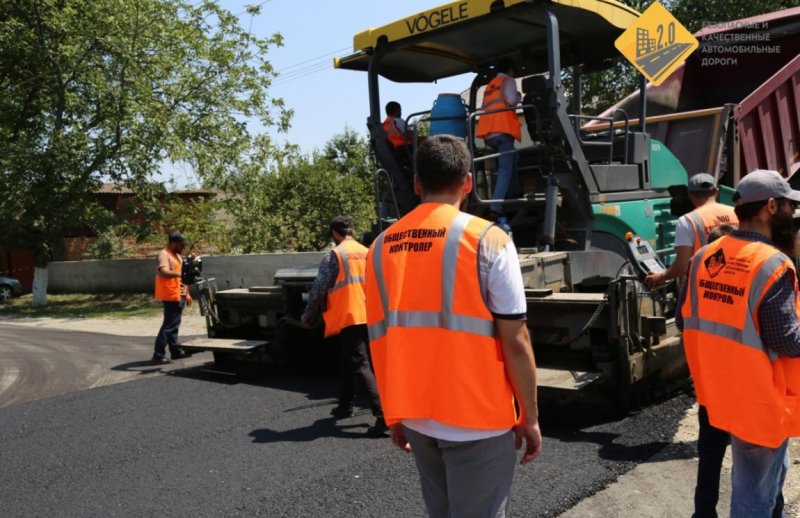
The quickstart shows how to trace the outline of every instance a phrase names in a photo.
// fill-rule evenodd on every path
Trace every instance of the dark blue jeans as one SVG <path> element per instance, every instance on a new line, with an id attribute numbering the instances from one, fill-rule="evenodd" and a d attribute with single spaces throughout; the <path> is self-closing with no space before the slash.
<path id="1" fill-rule="evenodd" d="M 160 358 L 165 357 L 167 346 L 172 356 L 180 351 L 178 344 L 178 334 L 181 321 L 182 313 L 186 301 L 182 297 L 180 301 L 163 301 L 164 313 L 163 322 L 156 338 L 154 355 Z"/>
<path id="2" fill-rule="evenodd" d="M 718 518 L 716 508 L 719 496 L 720 473 L 726 449 L 731 440 L 728 432 L 719 429 L 710 424 L 706 407 L 700 404 L 698 415 L 699 426 L 698 449 L 698 463 L 697 480 L 694 498 L 695 511 L 691 518 Z M 779 490 L 772 513 L 772 518 L 781 518 L 783 514 L 784 502 L 782 491 Z"/>
<path id="3" fill-rule="evenodd" d="M 509 152 L 497 158 L 497 174 L 494 191 L 492 194 L 492 199 L 503 199 L 518 196 L 519 192 L 519 182 L 516 164 L 517 155 L 510 152 L 514 150 L 514 138 L 510 135 L 503 134 L 485 139 L 486 144 L 490 146 L 498 153 Z M 501 212 L 502 209 L 500 205 L 493 205 L 490 209 L 496 212 Z"/>

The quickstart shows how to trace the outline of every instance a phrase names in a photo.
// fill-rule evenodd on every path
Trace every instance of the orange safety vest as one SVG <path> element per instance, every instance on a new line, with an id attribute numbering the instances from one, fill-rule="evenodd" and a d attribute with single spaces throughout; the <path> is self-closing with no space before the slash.
<path id="1" fill-rule="evenodd" d="M 406 419 L 433 419 L 445 424 L 464 428 L 493 429 L 511 428 L 516 422 L 513 390 L 506 375 L 504 358 L 492 316 L 481 294 L 478 272 L 478 247 L 480 239 L 492 223 L 460 211 L 449 204 L 423 203 L 379 236 L 370 249 L 367 267 L 367 320 L 374 371 L 387 425 Z"/>
<path id="2" fill-rule="evenodd" d="M 512 109 L 493 113 L 488 113 L 482 114 L 479 118 L 476 131 L 476 137 L 483 138 L 492 133 L 501 133 L 508 134 L 514 137 L 517 141 L 521 141 L 521 136 L 520 123 L 517 118 L 516 110 Z M 484 91 L 483 101 L 481 109 L 487 111 L 500 109 L 510 107 L 506 102 L 503 92 L 503 87 L 504 81 L 508 80 L 513 81 L 511 77 L 502 77 L 498 75 L 490 81 Z"/>
<path id="3" fill-rule="evenodd" d="M 686 215 L 694 230 L 694 242 L 692 254 L 696 253 L 700 248 L 708 243 L 708 237 L 710 232 L 715 228 L 722 225 L 727 224 L 738 226 L 738 219 L 733 208 L 719 203 L 714 202 L 700 206 Z"/>
<path id="4" fill-rule="evenodd" d="M 800 435 L 797 399 L 800 392 L 800 359 L 780 357 L 765 347 L 760 336 L 758 310 L 764 295 L 787 270 L 796 271 L 789 258 L 770 245 L 726 236 L 701 249 L 692 263 L 682 313 L 684 321 L 684 343 L 687 360 L 695 385 L 698 402 L 706 406 L 711 424 L 745 441 L 774 449 L 789 437 Z M 795 302 L 797 306 L 797 284 L 795 280 Z"/>
<path id="5" fill-rule="evenodd" d="M 170 278 L 166 278 L 156 274 L 155 281 L 155 299 L 163 301 L 181 301 L 181 277 Z M 182 267 L 182 261 L 179 254 L 175 254 L 167 248 L 165 250 L 169 257 L 169 270 L 173 272 L 181 273 Z"/>
<path id="6" fill-rule="evenodd" d="M 383 124 L 383 130 L 388 134 L 388 139 L 394 148 L 398 148 L 410 144 L 410 138 L 403 132 L 401 132 L 397 126 L 396 121 L 397 117 L 388 115 Z"/>
<path id="7" fill-rule="evenodd" d="M 325 326 L 325 337 L 333 336 L 339 333 L 345 327 L 366 323 L 365 280 L 366 258 L 368 249 L 353 239 L 346 239 L 332 250 L 338 261 L 338 274 L 334 286 L 328 291 L 326 309 L 323 315 Z"/>

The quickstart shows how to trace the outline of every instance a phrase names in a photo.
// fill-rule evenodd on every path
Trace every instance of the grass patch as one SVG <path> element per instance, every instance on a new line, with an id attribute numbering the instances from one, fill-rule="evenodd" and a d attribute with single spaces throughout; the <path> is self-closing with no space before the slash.
<path id="1" fill-rule="evenodd" d="M 161 315 L 163 311 L 163 305 L 149 294 L 117 293 L 119 294 L 47 294 L 47 305 L 43 307 L 32 307 L 32 295 L 28 294 L 14 299 L 7 303 L 0 303 L 0 316 L 25 317 L 76 318 L 115 318 L 148 317 Z"/>

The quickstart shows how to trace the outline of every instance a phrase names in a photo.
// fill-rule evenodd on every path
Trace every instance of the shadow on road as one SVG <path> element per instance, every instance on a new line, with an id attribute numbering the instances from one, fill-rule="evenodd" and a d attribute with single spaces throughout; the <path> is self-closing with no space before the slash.
<path id="1" fill-rule="evenodd" d="M 115 371 L 130 372 L 136 372 L 140 374 L 147 374 L 162 371 L 162 366 L 155 364 L 150 360 L 141 360 L 121 364 L 111 367 L 111 370 Z"/>
<path id="2" fill-rule="evenodd" d="M 282 431 L 277 431 L 266 428 L 253 430 L 249 435 L 254 443 L 297 442 L 307 442 L 323 438 L 365 439 L 368 423 L 345 425 L 333 418 L 322 418 L 305 427 Z"/>

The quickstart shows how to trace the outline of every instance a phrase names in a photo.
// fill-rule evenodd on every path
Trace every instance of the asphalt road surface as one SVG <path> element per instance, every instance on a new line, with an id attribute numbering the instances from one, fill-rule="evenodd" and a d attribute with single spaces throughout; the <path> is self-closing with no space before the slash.
<path id="1" fill-rule="evenodd" d="M 15 404 L 0 410 L 0 504 L 3 517 L 168 516 L 326 516 L 356 517 L 425 515 L 413 458 L 392 447 L 388 439 L 364 436 L 373 419 L 365 409 L 352 418 L 335 422 L 328 414 L 335 403 L 337 379 L 329 369 L 292 367 L 264 369 L 243 376 L 216 372 L 207 364 L 161 373 L 136 374 L 137 362 L 123 357 L 120 363 L 107 368 L 138 380 Z M 529 465 L 517 468 L 510 506 L 512 516 L 553 517 L 614 481 L 621 474 L 646 461 L 668 444 L 691 399 L 679 396 L 622 419 L 599 416 L 568 407 L 542 408 L 542 427 L 545 437 L 542 457 Z M 5 366 L 11 337 L 33 345 L 48 340 L 67 354 L 75 350 L 101 350 L 115 347 L 147 350 L 149 340 L 26 328 L 21 336 L 0 325 L 0 359 Z M 39 352 L 39 369 L 52 375 L 46 368 L 54 356 Z M 690 457 L 694 452 L 677 450 L 670 455 Z M 199 364 L 211 358 L 200 355 L 191 359 Z M 78 372 L 86 371 L 88 364 L 79 364 Z"/>

